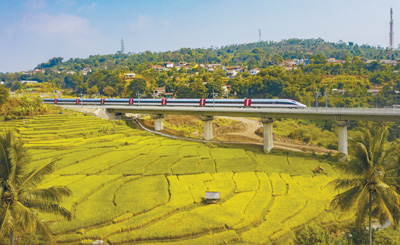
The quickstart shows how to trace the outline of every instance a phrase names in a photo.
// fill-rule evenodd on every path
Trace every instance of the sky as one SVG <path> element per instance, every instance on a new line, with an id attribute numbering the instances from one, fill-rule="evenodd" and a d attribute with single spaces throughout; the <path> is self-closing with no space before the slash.
<path id="1" fill-rule="evenodd" d="M 393 7 L 394 31 L 394 47 L 397 48 L 400 41 L 400 0 L 223 0 L 103 0 L 0 0 L 0 73 L 32 70 L 39 64 L 47 61 L 53 57 L 62 57 L 66 60 L 73 58 L 85 58 L 91 55 L 104 54 L 114 54 L 121 49 L 121 39 L 124 40 L 125 52 L 139 53 L 149 50 L 155 52 L 177 50 L 183 47 L 196 48 L 220 47 L 225 45 L 258 42 L 260 28 L 262 41 L 278 41 L 291 38 L 320 38 L 332 42 L 344 41 L 386 47 L 389 43 L 389 34 L 390 8 Z"/>

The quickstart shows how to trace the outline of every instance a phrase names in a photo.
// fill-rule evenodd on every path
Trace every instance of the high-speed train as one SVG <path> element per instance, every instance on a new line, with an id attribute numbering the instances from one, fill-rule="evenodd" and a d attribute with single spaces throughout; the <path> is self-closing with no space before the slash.
<path id="1" fill-rule="evenodd" d="M 256 108 L 260 107 L 277 108 L 305 108 L 305 105 L 294 100 L 288 99 L 168 99 L 130 98 L 111 99 L 107 98 L 90 99 L 86 98 L 78 98 L 74 99 L 68 98 L 48 98 L 43 100 L 43 102 L 49 104 L 72 105 L 116 105 L 139 106 L 141 105 L 146 106 L 187 106 L 210 107 L 251 107 Z"/>

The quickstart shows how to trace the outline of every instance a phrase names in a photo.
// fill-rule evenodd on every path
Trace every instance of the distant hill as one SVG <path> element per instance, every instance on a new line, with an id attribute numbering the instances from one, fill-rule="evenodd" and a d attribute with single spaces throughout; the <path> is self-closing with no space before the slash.
<path id="1" fill-rule="evenodd" d="M 102 68 L 105 69 L 136 68 L 141 65 L 156 64 L 164 63 L 168 61 L 178 63 L 178 62 L 212 64 L 217 63 L 225 65 L 241 65 L 251 67 L 261 67 L 269 64 L 273 60 L 274 56 L 279 55 L 284 59 L 307 59 L 312 55 L 319 54 L 323 55 L 327 58 L 334 58 L 344 60 L 346 55 L 350 58 L 357 56 L 363 59 L 390 59 L 389 49 L 367 45 L 358 45 L 351 42 L 347 43 L 343 42 L 334 43 L 325 41 L 320 38 L 318 39 L 289 39 L 278 42 L 271 41 L 243 44 L 235 44 L 224 46 L 217 48 L 213 47 L 209 48 L 182 48 L 176 51 L 158 52 L 147 51 L 139 53 L 129 53 L 125 54 L 118 51 L 116 54 L 100 55 L 93 55 L 83 59 L 82 58 L 70 59 L 61 63 L 60 57 L 51 59 L 49 62 L 39 64 L 36 68 L 41 69 L 46 68 L 63 69 L 79 71 L 86 67 L 94 69 Z M 397 50 L 393 50 L 393 59 L 400 57 L 400 52 Z"/>

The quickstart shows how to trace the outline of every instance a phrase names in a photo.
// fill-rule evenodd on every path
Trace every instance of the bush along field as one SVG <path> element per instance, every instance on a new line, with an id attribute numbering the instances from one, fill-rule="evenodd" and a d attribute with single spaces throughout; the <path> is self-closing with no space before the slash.
<path id="1" fill-rule="evenodd" d="M 183 244 L 221 244 L 232 243 L 255 244 L 287 244 L 297 230 L 312 221 L 324 226 L 339 226 L 352 220 L 353 216 L 348 214 L 339 215 L 329 212 L 329 203 L 336 192 L 327 184 L 337 176 L 328 163 L 306 158 L 267 154 L 235 148 L 210 147 L 206 144 L 165 138 L 127 127 L 124 122 L 109 121 L 74 113 L 40 116 L 33 119 L 1 123 L 0 129 L 13 130 L 20 136 L 34 158 L 30 167 L 35 168 L 53 159 L 57 158 L 57 170 L 41 186 L 67 185 L 74 194 L 63 201 L 63 205 L 73 212 L 73 219 L 68 221 L 52 215 L 39 214 L 41 219 L 47 221 L 59 244 L 89 244 L 96 240 L 102 240 L 110 244 L 148 243 Z M 204 200 L 205 191 L 220 191 L 220 200 L 215 204 L 207 204 Z M 314 173 L 313 169 L 318 166 L 324 167 L 324 173 Z"/>

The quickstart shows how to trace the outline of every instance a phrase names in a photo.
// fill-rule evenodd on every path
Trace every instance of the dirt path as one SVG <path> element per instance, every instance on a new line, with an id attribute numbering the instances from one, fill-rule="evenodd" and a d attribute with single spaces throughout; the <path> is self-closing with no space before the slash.
<path id="1" fill-rule="evenodd" d="M 218 135 L 216 136 L 222 140 L 227 141 L 231 140 L 238 141 L 241 139 L 246 141 L 250 143 L 263 143 L 263 137 L 256 134 L 257 130 L 263 126 L 259 119 L 236 117 L 219 117 L 224 119 L 234 120 L 242 122 L 246 127 L 244 131 L 238 132 L 225 133 L 224 135 Z M 295 142 L 288 142 L 288 139 L 281 139 L 278 137 L 274 137 L 274 148 L 286 150 L 305 152 L 310 152 L 321 153 L 321 154 L 330 152 L 334 154 L 338 152 L 330 150 L 320 147 L 312 145 L 309 145 L 305 143 Z"/>
<path id="2" fill-rule="evenodd" d="M 246 129 L 244 131 L 240 132 L 233 132 L 225 134 L 227 135 L 237 135 L 244 136 L 250 139 L 252 139 L 256 141 L 261 142 L 263 141 L 263 137 L 260 136 L 256 134 L 256 131 L 260 128 L 262 127 L 262 123 L 258 120 L 257 119 L 253 119 L 237 117 L 221 117 L 219 118 L 224 118 L 226 119 L 239 121 L 246 125 Z"/>

